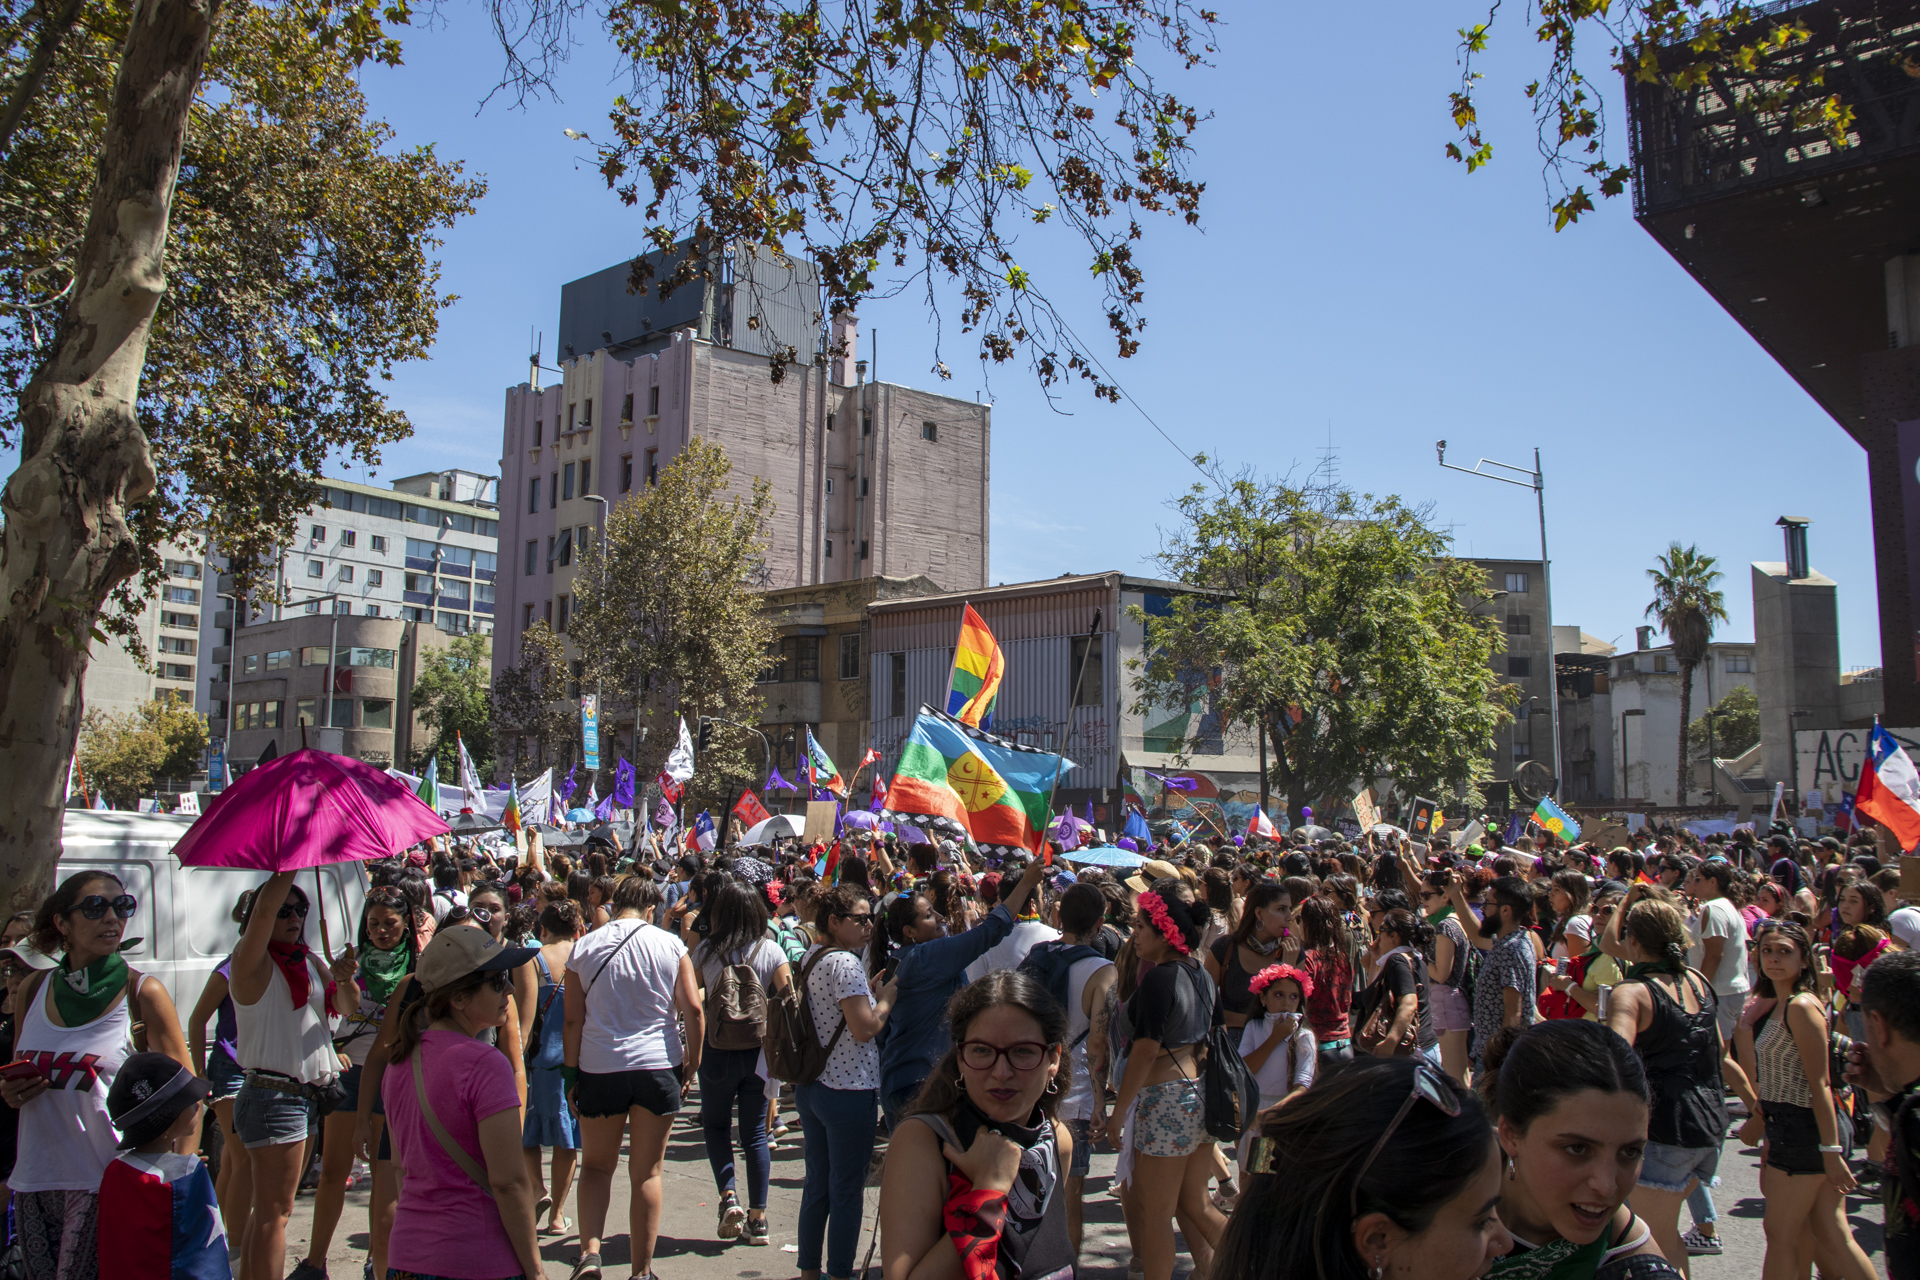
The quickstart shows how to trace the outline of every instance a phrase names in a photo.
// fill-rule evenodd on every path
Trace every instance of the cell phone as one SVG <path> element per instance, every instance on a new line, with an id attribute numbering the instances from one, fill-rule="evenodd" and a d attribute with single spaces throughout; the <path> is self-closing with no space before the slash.
<path id="1" fill-rule="evenodd" d="M 45 1079 L 45 1074 L 37 1064 L 29 1059 L 19 1059 L 0 1066 L 0 1080 L 24 1080 Z"/>

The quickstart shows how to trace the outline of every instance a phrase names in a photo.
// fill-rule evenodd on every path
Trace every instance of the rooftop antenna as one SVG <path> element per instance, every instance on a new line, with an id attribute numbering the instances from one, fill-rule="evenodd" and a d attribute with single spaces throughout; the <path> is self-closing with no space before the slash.
<path id="1" fill-rule="evenodd" d="M 542 331 L 536 336 L 535 349 L 530 358 L 530 379 L 531 389 L 536 392 L 540 390 L 540 371 L 544 336 Z"/>

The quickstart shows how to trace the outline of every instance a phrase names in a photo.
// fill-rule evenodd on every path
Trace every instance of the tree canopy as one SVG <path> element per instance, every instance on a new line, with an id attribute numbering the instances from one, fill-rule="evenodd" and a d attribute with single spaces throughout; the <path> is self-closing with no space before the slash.
<path id="1" fill-rule="evenodd" d="M 572 696 L 565 642 L 541 619 L 525 630 L 516 664 L 502 669 L 494 679 L 491 704 L 491 722 L 495 761 L 515 778 L 530 769 L 539 770 L 559 761 L 561 749 L 577 733 L 578 716 L 566 700 Z"/>
<path id="2" fill-rule="evenodd" d="M 77 754 L 79 768 L 89 790 L 103 792 L 116 808 L 132 809 L 142 796 L 149 795 L 157 778 L 184 780 L 201 770 L 208 737 L 207 719 L 193 710 L 191 695 L 168 691 L 129 712 L 118 715 L 96 707 L 85 714 Z"/>
<path id="3" fill-rule="evenodd" d="M 472 634 L 456 637 L 448 646 L 426 652 L 412 691 L 412 707 L 433 738 L 420 744 L 407 767 L 419 773 L 431 757 L 439 760 L 438 777 L 459 780 L 457 744 L 464 741 L 479 777 L 485 782 L 493 778 L 494 736 L 492 730 L 491 665 L 492 639 L 486 635 Z"/>
<path id="4" fill-rule="evenodd" d="M 1494 731 L 1506 721 L 1514 687 L 1497 682 L 1489 661 L 1505 642 L 1469 605 L 1490 597 L 1480 567 L 1451 557 L 1450 536 L 1401 500 L 1332 487 L 1217 475 L 1215 485 L 1197 484 L 1173 504 L 1180 517 L 1157 560 L 1168 577 L 1200 590 L 1175 596 L 1163 617 L 1133 610 L 1145 629 L 1144 657 L 1131 660 L 1138 714 L 1162 705 L 1207 702 L 1212 714 L 1195 720 L 1252 728 L 1271 742 L 1270 774 L 1296 822 L 1304 805 L 1344 803 L 1353 789 L 1389 774 L 1404 791 L 1479 799 L 1478 787 L 1489 775 Z"/>
<path id="5" fill-rule="evenodd" d="M 1704 758 L 1710 749 L 1719 758 L 1735 758 L 1760 741 L 1759 705 L 1756 693 L 1742 685 L 1730 691 L 1710 708 L 1711 722 L 1705 714 L 1693 721 L 1687 738 L 1693 758 Z"/>

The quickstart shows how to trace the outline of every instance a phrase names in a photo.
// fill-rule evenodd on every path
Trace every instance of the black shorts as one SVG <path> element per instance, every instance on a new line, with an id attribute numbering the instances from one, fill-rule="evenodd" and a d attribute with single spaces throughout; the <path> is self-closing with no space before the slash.
<path id="1" fill-rule="evenodd" d="M 1819 1149 L 1821 1142 L 1813 1110 L 1809 1108 L 1774 1102 L 1762 1102 L 1767 1142 L 1765 1164 L 1780 1171 L 1797 1175 L 1817 1175 L 1825 1173 L 1823 1154 Z M 1839 1145 L 1850 1150 L 1852 1145 L 1851 1121 L 1844 1111 L 1837 1111 Z"/>
<path id="2" fill-rule="evenodd" d="M 581 1118 L 625 1117 L 634 1107 L 642 1108 L 658 1116 L 672 1115 L 681 1109 L 683 1066 L 668 1069 L 644 1069 L 602 1074 L 581 1071 L 574 1095 L 575 1113 Z"/>

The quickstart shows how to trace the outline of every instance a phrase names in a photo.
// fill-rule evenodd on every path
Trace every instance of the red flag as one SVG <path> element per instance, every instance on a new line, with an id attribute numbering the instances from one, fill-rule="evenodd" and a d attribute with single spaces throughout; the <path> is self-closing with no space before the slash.
<path id="1" fill-rule="evenodd" d="M 663 772 L 659 775 L 658 784 L 665 799 L 669 804 L 678 804 L 684 794 L 684 784 L 676 781 Z"/>
<path id="2" fill-rule="evenodd" d="M 882 806 L 887 790 L 887 784 L 880 774 L 876 772 L 873 776 L 872 781 L 870 803 L 870 809 L 877 812 Z"/>
<path id="3" fill-rule="evenodd" d="M 734 815 L 749 828 L 766 820 L 771 816 L 749 787 L 744 790 L 732 808 Z"/>
<path id="4" fill-rule="evenodd" d="M 876 749 L 870 748 L 865 754 L 855 772 L 856 773 L 881 759 L 881 753 Z"/>

